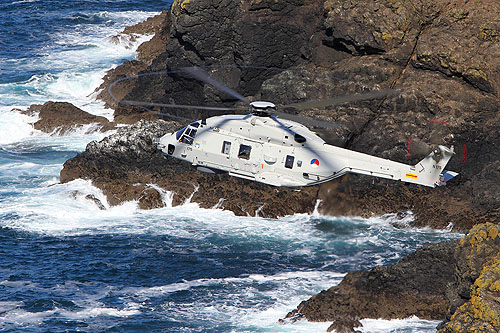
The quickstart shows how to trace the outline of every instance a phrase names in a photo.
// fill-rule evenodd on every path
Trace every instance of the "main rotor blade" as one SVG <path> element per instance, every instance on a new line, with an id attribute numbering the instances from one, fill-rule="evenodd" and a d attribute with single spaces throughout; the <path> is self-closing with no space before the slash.
<path id="1" fill-rule="evenodd" d="M 186 67 L 181 69 L 199 80 L 211 85 L 221 91 L 237 99 L 246 103 L 249 103 L 249 100 L 237 92 L 230 88 L 226 86 L 226 85 L 210 76 L 206 71 L 199 67 Z"/>
<path id="2" fill-rule="evenodd" d="M 153 114 L 167 117 L 179 120 L 186 120 L 192 122 L 192 121 L 196 121 L 196 119 L 179 116 L 174 115 L 166 113 L 156 112 L 158 111 L 153 111 L 144 107 L 140 107 L 142 108 L 146 111 Z"/>
<path id="3" fill-rule="evenodd" d="M 340 125 L 333 122 L 325 121 L 301 116 L 297 115 L 280 112 L 274 112 L 272 113 L 283 119 L 285 119 L 297 122 L 305 125 L 309 125 L 315 127 L 317 127 L 333 129 L 341 128 L 341 126 Z"/>
<path id="4" fill-rule="evenodd" d="M 206 106 L 185 105 L 175 104 L 153 103 L 149 102 L 145 102 L 129 100 L 121 100 L 120 103 L 125 104 L 137 106 L 163 107 L 169 108 L 188 109 L 206 110 L 217 111 L 237 111 L 242 110 L 239 108 L 222 107 Z"/>
<path id="5" fill-rule="evenodd" d="M 313 100 L 297 103 L 290 104 L 281 106 L 285 108 L 289 107 L 299 109 L 318 108 L 352 102 L 362 101 L 366 100 L 375 99 L 398 95 L 399 91 L 391 89 L 383 89 L 385 90 L 373 91 L 368 93 L 356 94 L 341 96 L 327 99 L 317 100 Z"/>

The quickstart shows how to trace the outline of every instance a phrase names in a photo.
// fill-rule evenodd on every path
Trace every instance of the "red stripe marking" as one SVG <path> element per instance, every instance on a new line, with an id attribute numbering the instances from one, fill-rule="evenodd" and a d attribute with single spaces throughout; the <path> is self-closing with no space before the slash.
<path id="1" fill-rule="evenodd" d="M 467 148 L 466 144 L 463 144 L 464 154 L 463 161 L 462 159 L 462 164 L 466 164 L 465 163 L 467 159 Z"/>
<path id="2" fill-rule="evenodd" d="M 439 123 L 443 124 L 447 126 L 449 126 L 449 123 L 443 120 L 442 120 L 432 119 L 434 120 L 429 120 L 430 123 Z"/>
<path id="3" fill-rule="evenodd" d="M 407 148 L 407 154 L 409 159 L 411 159 L 411 152 L 410 147 L 412 140 L 411 136 L 408 141 Z"/>

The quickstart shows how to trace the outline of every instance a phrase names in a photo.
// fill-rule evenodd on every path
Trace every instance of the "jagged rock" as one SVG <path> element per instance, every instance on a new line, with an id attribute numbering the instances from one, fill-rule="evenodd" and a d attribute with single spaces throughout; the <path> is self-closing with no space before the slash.
<path id="1" fill-rule="evenodd" d="M 161 30 L 166 24 L 168 18 L 169 12 L 168 10 L 163 10 L 160 14 L 147 18 L 146 20 L 125 28 L 122 33 L 125 34 L 129 34 L 148 35 L 155 34 L 161 31 Z"/>
<path id="2" fill-rule="evenodd" d="M 102 202 L 97 198 L 94 195 L 88 194 L 85 197 L 85 199 L 89 200 L 95 203 L 97 207 L 101 210 L 106 210 L 106 209 Z"/>
<path id="3" fill-rule="evenodd" d="M 159 56 L 166 50 L 166 46 L 168 41 L 168 37 L 170 29 L 170 11 L 163 11 L 160 16 L 161 20 L 157 26 L 155 33 L 152 39 L 140 45 L 137 50 L 138 56 L 138 60 L 143 62 L 147 64 L 150 64 Z"/>
<path id="4" fill-rule="evenodd" d="M 82 125 L 96 123 L 103 132 L 113 128 L 113 124 L 109 122 L 106 118 L 90 114 L 80 109 L 69 103 L 63 102 L 46 102 L 41 106 L 37 105 L 29 107 L 29 113 L 35 110 L 39 112 L 39 120 L 34 123 L 34 128 L 42 131 L 48 133 L 58 132 L 59 134 L 63 134 L 76 127 Z"/>
<path id="5" fill-rule="evenodd" d="M 341 319 L 338 319 L 328 327 L 327 332 L 331 332 L 335 331 L 337 333 L 344 333 L 359 332 L 354 329 L 354 328 L 359 327 L 363 326 L 362 325 L 359 320 L 355 319 L 352 319 L 345 318 Z"/>
<path id="6" fill-rule="evenodd" d="M 155 59 L 148 70 L 154 72 L 175 70 L 186 66 L 219 64 L 228 65 L 262 65 L 283 68 L 289 67 L 301 60 L 301 48 L 307 46 L 311 37 L 319 27 L 322 17 L 322 8 L 314 0 L 300 1 L 292 0 L 276 2 L 272 0 L 243 2 L 210 0 L 209 1 L 174 2 L 171 9 L 170 28 L 164 30 L 168 40 L 165 52 Z M 183 79 L 183 75 L 172 75 L 145 77 L 139 80 L 137 88 L 128 95 L 127 99 L 194 105 L 228 102 L 234 101 L 224 94 L 205 87 L 191 78 Z M 231 70 L 213 70 L 217 76 L 233 88 L 237 88 L 242 93 L 251 95 L 257 92 L 262 82 L 271 75 L 260 68 L 231 69 Z M 191 111 L 171 109 L 171 113 L 192 118 L 199 118 L 199 113 Z M 121 106 L 115 113 L 126 114 L 141 112 L 144 110 Z"/>
<path id="7" fill-rule="evenodd" d="M 378 318 L 387 319 L 406 318 L 412 316 L 417 316 L 422 319 L 441 320 L 450 306 L 446 294 L 446 286 L 453 281 L 454 266 L 453 254 L 457 241 L 450 241 L 437 244 L 428 244 L 391 266 L 378 266 L 369 271 L 360 271 L 348 273 L 339 285 L 322 292 L 299 304 L 298 308 L 288 314 L 287 318 L 294 320 L 306 319 L 310 321 L 331 321 L 338 322 L 339 327 L 345 327 L 346 321 L 352 324 L 363 318 Z"/>
<path id="8" fill-rule="evenodd" d="M 278 217 L 296 213 L 313 212 L 317 189 L 311 188 L 298 191 L 277 188 L 224 175 L 207 175 L 193 169 L 190 164 L 169 157 L 165 159 L 153 142 L 154 139 L 179 128 L 179 124 L 158 120 L 156 121 L 141 121 L 131 127 L 119 129 L 117 133 L 106 138 L 99 142 L 92 142 L 88 144 L 85 151 L 65 163 L 60 178 L 63 183 L 79 178 L 92 180 L 93 184 L 102 190 L 111 205 L 116 205 L 126 201 L 136 200 L 143 209 L 156 208 L 166 206 L 162 196 L 155 187 L 173 192 L 173 205 L 183 204 L 189 199 L 203 207 L 210 208 L 216 206 L 232 211 L 238 215 L 259 215 L 265 217 Z"/>
<path id="9" fill-rule="evenodd" d="M 450 286 L 448 293 L 451 305 L 447 321 L 440 325 L 439 332 L 469 332 L 473 331 L 490 332 L 498 332 L 500 328 L 500 308 L 499 304 L 500 296 L 500 224 L 485 223 L 473 227 L 468 235 L 461 239 L 455 253 L 456 266 L 455 273 L 455 281 Z"/>
<path id="10" fill-rule="evenodd" d="M 103 78 L 103 82 L 95 91 L 100 91 L 97 98 L 105 102 L 105 107 L 110 108 L 115 108 L 118 106 L 117 101 L 121 100 L 134 88 L 137 83 L 137 78 L 133 78 L 133 77 L 146 69 L 148 65 L 139 61 L 134 60 L 130 61 L 127 61 L 113 69 L 109 70 Z M 115 83 L 111 88 L 112 97 L 109 90 L 113 83 Z M 115 82 L 123 78 L 124 80 L 117 82 Z M 132 77 L 129 80 L 128 77 Z"/>

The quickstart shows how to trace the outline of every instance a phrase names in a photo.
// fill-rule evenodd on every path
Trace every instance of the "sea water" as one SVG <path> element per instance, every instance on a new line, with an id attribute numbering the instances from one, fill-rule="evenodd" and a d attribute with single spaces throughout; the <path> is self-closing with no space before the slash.
<path id="1" fill-rule="evenodd" d="M 82 179 L 59 185 L 59 173 L 64 162 L 84 150 L 88 142 L 101 139 L 110 133 L 96 133 L 91 126 L 85 126 L 63 136 L 45 134 L 32 129 L 37 115 L 27 115 L 11 109 L 26 109 L 30 104 L 50 101 L 69 101 L 91 113 L 113 118 L 113 113 L 94 97 L 106 70 L 135 57 L 135 47 L 152 36 L 142 36 L 136 42 L 122 38 L 119 44 L 110 38 L 127 26 L 143 20 L 170 6 L 170 1 L 102 0 L 65 1 L 59 0 L 4 0 L 0 8 L 0 331 L 13 332 L 101 332 L 325 332 L 330 323 L 299 322 L 282 325 L 278 321 L 305 299 L 340 282 L 347 272 L 396 262 L 424 244 L 459 237 L 449 232 L 405 227 L 412 218 L 411 211 L 403 217 L 394 214 L 369 219 L 300 214 L 276 219 L 241 217 L 219 209 L 202 209 L 190 201 L 179 207 L 172 207 L 170 193 L 164 192 L 165 208 L 146 211 L 138 209 L 136 202 L 128 202 L 116 207 L 110 207 L 101 191 Z M 413 318 L 402 320 L 362 320 L 364 332 L 434 332 L 437 322 Z M 88 193 L 100 199 L 106 209 L 102 210 L 85 197 Z"/>

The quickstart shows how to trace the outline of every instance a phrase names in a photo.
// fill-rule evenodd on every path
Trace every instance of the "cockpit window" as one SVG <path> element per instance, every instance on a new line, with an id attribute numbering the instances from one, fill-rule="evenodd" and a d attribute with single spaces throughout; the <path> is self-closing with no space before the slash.
<path id="1" fill-rule="evenodd" d="M 200 123 L 198 122 L 194 122 L 190 124 L 191 127 L 198 128 L 200 125 Z"/>
<path id="2" fill-rule="evenodd" d="M 191 145 L 193 142 L 195 135 L 196 137 L 197 130 L 193 128 L 189 128 L 189 127 L 184 131 L 183 135 L 182 132 L 183 130 L 178 131 L 176 135 L 177 139 L 180 132 L 182 136 L 179 141 L 186 144 Z"/>
<path id="3" fill-rule="evenodd" d="M 197 132 L 197 130 L 196 129 L 188 128 L 186 132 L 185 131 L 185 135 L 187 135 L 193 138 L 194 138 Z"/>
<path id="4" fill-rule="evenodd" d="M 176 132 L 176 140 L 179 140 L 181 136 L 187 127 L 187 126 L 183 128 Z"/>

